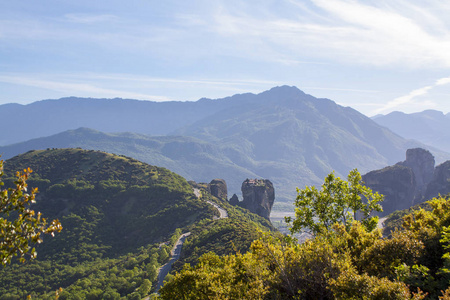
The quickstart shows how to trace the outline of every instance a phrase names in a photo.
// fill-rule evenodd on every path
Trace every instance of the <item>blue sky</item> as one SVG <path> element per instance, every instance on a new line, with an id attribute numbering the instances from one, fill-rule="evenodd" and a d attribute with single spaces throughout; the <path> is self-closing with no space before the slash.
<path id="1" fill-rule="evenodd" d="M 369 116 L 397 110 L 409 113 L 429 109 L 450 112 L 450 1 L 374 1 L 321 0 L 237 1 L 176 1 L 130 0 L 126 1 L 80 0 L 24 0 L 18 1 L 0 0 L 0 104 L 14 102 L 24 104 L 43 99 L 53 99 L 70 96 L 112 98 L 117 97 L 158 101 L 177 100 L 196 100 L 202 97 L 217 98 L 248 92 L 257 93 L 278 85 L 294 85 L 313 96 L 329 98 L 344 106 L 350 106 Z"/>

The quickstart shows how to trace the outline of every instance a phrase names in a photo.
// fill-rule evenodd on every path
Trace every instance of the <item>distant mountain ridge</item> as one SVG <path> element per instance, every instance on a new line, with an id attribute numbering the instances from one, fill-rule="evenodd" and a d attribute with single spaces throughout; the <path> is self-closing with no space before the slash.
<path id="1" fill-rule="evenodd" d="M 277 202 L 282 201 L 292 202 L 295 198 L 296 187 L 321 183 L 326 174 L 334 170 L 340 175 L 344 176 L 355 167 L 363 173 L 395 163 L 403 158 L 406 149 L 425 146 L 417 142 L 404 139 L 351 108 L 340 106 L 328 99 L 319 99 L 304 93 L 295 87 L 282 86 L 257 94 L 241 94 L 217 100 L 203 99 L 196 102 L 171 102 L 161 103 L 114 99 L 110 100 L 100 99 L 68 99 L 38 102 L 28 106 L 18 106 L 24 111 L 16 111 L 15 116 L 21 115 L 33 121 L 32 110 L 41 112 L 36 116 L 36 123 L 17 128 L 13 126 L 10 131 L 1 134 L 1 141 L 10 136 L 43 135 L 41 128 L 59 132 L 75 124 L 95 130 L 81 129 L 68 131 L 46 138 L 39 139 L 0 148 L 0 154 L 13 155 L 32 149 L 42 149 L 56 147 L 79 147 L 106 151 L 133 157 L 154 165 L 163 166 L 197 182 L 208 182 L 214 178 L 226 179 L 230 194 L 240 193 L 240 184 L 247 178 L 266 178 L 272 181 L 277 192 Z M 430 149 L 438 162 L 450 158 L 449 154 Z M 138 133 L 174 135 L 153 137 L 145 136 Z M 101 133 L 96 130 L 129 132 L 136 133 Z M 52 119 L 55 112 L 60 124 Z M 4 107 L 0 105 L 0 114 L 11 116 L 1 111 Z"/>
<path id="2" fill-rule="evenodd" d="M 406 114 L 402 112 L 395 111 L 386 115 L 377 115 L 371 118 L 379 124 L 388 128 L 403 137 L 409 139 L 414 139 L 423 143 L 440 149 L 445 151 L 450 152 L 450 113 L 444 114 L 443 112 L 434 110 L 424 110 L 426 111 L 416 113 Z"/>
<path id="3" fill-rule="evenodd" d="M 225 156 L 219 146 L 193 137 L 173 136 L 158 136 L 154 137 L 133 133 L 105 133 L 87 128 L 80 128 L 75 130 L 70 130 L 47 137 L 35 139 L 7 146 L 0 147 L 2 158 L 7 159 L 24 152 L 35 149 L 60 148 L 80 148 L 92 150 L 100 150 L 111 153 L 126 155 L 147 163 L 164 167 L 188 179 L 200 182 L 208 182 L 212 179 L 220 176 L 229 178 L 228 184 L 239 189 L 242 182 L 247 177 L 252 178 L 258 175 L 233 163 L 229 158 Z"/>

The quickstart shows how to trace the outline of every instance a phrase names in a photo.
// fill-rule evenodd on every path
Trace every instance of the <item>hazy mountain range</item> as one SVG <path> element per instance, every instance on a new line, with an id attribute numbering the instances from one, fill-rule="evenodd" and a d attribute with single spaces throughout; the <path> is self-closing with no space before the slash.
<path id="1" fill-rule="evenodd" d="M 372 119 L 379 124 L 388 128 L 394 132 L 405 138 L 416 140 L 428 145 L 450 152 L 450 113 L 445 114 L 442 112 L 434 110 L 427 110 L 422 112 L 407 114 L 398 111 L 385 115 L 375 115 Z"/>
<path id="2" fill-rule="evenodd" d="M 1 125 L 10 130 L 2 132 L 0 139 L 3 144 L 15 144 L 0 148 L 5 158 L 33 149 L 42 149 L 56 147 L 80 147 L 88 149 L 97 149 L 133 157 L 151 164 L 166 167 L 189 179 L 206 182 L 214 178 L 222 178 L 227 181 L 230 195 L 239 191 L 243 180 L 250 177 L 267 178 L 274 183 L 277 201 L 294 201 L 296 187 L 321 183 L 326 174 L 334 170 L 340 175 L 346 175 L 350 169 L 357 168 L 363 173 L 404 160 L 406 149 L 416 147 L 428 148 L 440 162 L 450 158 L 449 154 L 426 146 L 418 142 L 405 139 L 349 107 L 343 107 L 328 99 L 319 99 L 305 93 L 294 87 L 283 86 L 258 94 L 242 94 L 217 100 L 201 99 L 195 102 L 165 102 L 161 103 L 118 99 L 87 99 L 69 98 L 36 102 L 28 105 L 9 104 L 0 106 Z"/>

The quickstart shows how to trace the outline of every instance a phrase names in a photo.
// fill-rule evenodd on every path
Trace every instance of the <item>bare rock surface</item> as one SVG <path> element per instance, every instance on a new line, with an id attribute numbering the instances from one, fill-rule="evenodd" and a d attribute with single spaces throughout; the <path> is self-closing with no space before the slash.
<path id="1" fill-rule="evenodd" d="M 240 205 L 254 213 L 259 215 L 269 220 L 270 214 L 275 198 L 275 193 L 273 185 L 271 181 L 266 179 L 246 179 L 243 183 L 241 189 L 243 197 L 243 201 Z"/>

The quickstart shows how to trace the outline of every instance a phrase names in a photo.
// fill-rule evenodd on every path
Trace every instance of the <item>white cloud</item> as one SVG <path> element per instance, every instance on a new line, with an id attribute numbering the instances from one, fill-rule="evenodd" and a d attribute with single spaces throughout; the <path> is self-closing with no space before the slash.
<path id="1" fill-rule="evenodd" d="M 428 1 L 420 6 L 409 1 L 381 1 L 371 2 L 340 0 L 286 0 L 278 4 L 284 8 L 272 11 L 264 7 L 267 3 L 256 5 L 252 2 L 247 5 L 233 1 L 223 1 L 183 13 L 169 10 L 159 23 L 154 23 L 141 18 L 131 19 L 126 15 L 104 14 L 68 13 L 56 21 L 39 18 L 0 20 L 0 38 L 21 41 L 26 48 L 26 39 L 52 40 L 62 44 L 71 43 L 86 47 L 94 44 L 108 49 L 112 48 L 155 55 L 152 59 L 164 59 L 168 61 L 223 55 L 270 62 L 309 61 L 319 62 L 323 60 L 389 67 L 405 66 L 420 68 L 435 68 L 450 67 L 450 27 L 448 19 L 450 7 L 441 1 Z"/>
<path id="2" fill-rule="evenodd" d="M 442 78 L 436 81 L 435 85 L 437 86 L 449 84 L 450 82 L 450 77 L 446 77 L 448 78 Z"/>
<path id="3" fill-rule="evenodd" d="M 197 100 L 202 96 L 214 98 L 226 97 L 236 93 L 246 92 L 260 92 L 276 85 L 283 85 L 281 82 L 252 79 L 235 79 L 231 80 L 225 79 L 183 79 L 152 77 L 129 74 L 99 73 L 42 74 L 16 74 L 0 73 L 0 83 L 5 83 L 48 90 L 58 92 L 59 97 L 70 96 L 108 98 L 125 98 L 145 100 L 160 101 L 179 100 L 183 101 L 190 100 Z M 173 92 L 164 94 L 166 96 L 158 96 L 154 94 L 162 90 L 169 90 Z M 198 95 L 200 91 L 204 91 L 204 94 Z M 213 92 L 211 96 L 207 93 Z"/>
<path id="4" fill-rule="evenodd" d="M 255 13 L 222 9 L 217 12 L 214 19 L 214 30 L 223 37 L 235 41 L 232 45 L 240 50 L 242 55 L 249 55 L 252 50 L 254 55 L 265 54 L 267 59 L 274 55 L 287 56 L 286 60 L 305 60 L 300 57 L 308 56 L 368 65 L 388 66 L 392 64 L 414 67 L 450 67 L 450 29 L 443 20 L 450 12 L 446 6 L 439 14 L 428 12 L 426 7 L 421 7 L 426 11 L 419 16 L 418 8 L 405 2 L 397 7 L 390 7 L 388 2 L 381 1 L 379 6 L 364 4 L 354 1 L 328 0 L 313 0 L 315 11 L 298 1 L 292 8 L 297 11 L 296 17 L 287 18 L 275 13 L 263 17 Z M 415 19 L 423 15 L 423 19 Z"/>
<path id="5" fill-rule="evenodd" d="M 66 95 L 81 96 L 114 98 L 116 97 L 137 99 L 159 101 L 166 101 L 170 99 L 164 97 L 138 93 L 114 89 L 103 88 L 95 86 L 91 84 L 82 83 L 66 82 L 51 80 L 36 79 L 31 77 L 0 75 L 0 82 L 8 83 L 39 88 L 66 93 Z"/>
<path id="6" fill-rule="evenodd" d="M 407 94 L 396 98 L 393 100 L 388 102 L 384 105 L 375 111 L 376 114 L 380 113 L 384 113 L 403 108 L 407 107 L 411 110 L 411 106 L 415 106 L 417 108 L 426 108 L 437 107 L 436 103 L 431 100 L 427 99 L 419 101 L 418 97 L 419 98 L 427 95 L 430 91 L 439 86 L 450 84 L 450 77 L 446 77 L 438 80 L 432 85 L 427 86 L 414 90 Z"/>

